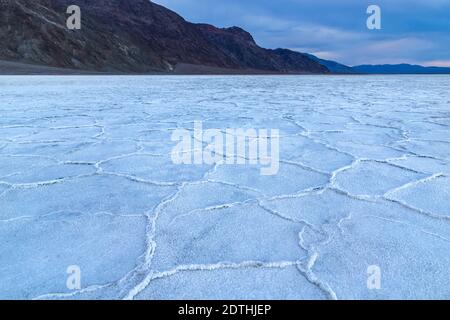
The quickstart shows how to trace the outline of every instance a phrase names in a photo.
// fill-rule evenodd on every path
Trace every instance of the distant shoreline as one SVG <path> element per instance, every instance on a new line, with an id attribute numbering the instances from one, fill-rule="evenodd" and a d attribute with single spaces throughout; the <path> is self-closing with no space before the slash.
<path id="1" fill-rule="evenodd" d="M 258 70 L 248 70 L 228 69 L 199 65 L 183 64 L 179 64 L 173 72 L 161 72 L 159 71 L 143 73 L 115 72 L 103 72 L 75 69 L 69 69 L 19 62 L 0 60 L 0 76 L 31 76 L 35 75 L 46 76 L 66 76 L 75 75 L 86 76 L 151 76 L 153 75 L 158 76 L 203 75 L 207 76 L 212 75 L 229 75 L 242 76 L 247 75 L 258 76 L 256 75 L 265 76 L 271 75 L 286 76 L 297 76 L 302 75 L 309 76 L 313 75 L 322 76 L 340 76 L 345 75 L 349 76 L 378 75 L 450 75 L 445 73 L 326 73 L 296 73 L 292 72 L 286 73 L 274 72 Z"/>

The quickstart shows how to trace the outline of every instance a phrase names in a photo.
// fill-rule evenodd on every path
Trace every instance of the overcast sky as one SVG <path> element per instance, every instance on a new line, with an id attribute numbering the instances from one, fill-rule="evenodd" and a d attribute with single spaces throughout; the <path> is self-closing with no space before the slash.
<path id="1" fill-rule="evenodd" d="M 450 66 L 450 0 L 376 0 L 372 1 L 360 0 L 155 0 L 154 2 L 161 4 L 175 11 L 191 22 L 203 22 L 213 24 L 220 27 L 239 26 L 252 33 L 259 45 L 269 48 L 282 47 L 315 54 L 322 58 L 335 60 L 349 65 L 391 63 L 414 63 L 428 65 Z M 366 10 L 371 3 L 382 7 L 382 30 L 369 30 L 366 26 L 367 15 Z"/>

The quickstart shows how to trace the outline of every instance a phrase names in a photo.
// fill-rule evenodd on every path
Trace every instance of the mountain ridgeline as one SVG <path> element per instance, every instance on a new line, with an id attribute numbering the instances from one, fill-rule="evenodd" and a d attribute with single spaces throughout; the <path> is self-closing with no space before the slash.
<path id="1" fill-rule="evenodd" d="M 356 73 L 369 74 L 450 74 L 450 67 L 427 67 L 418 65 L 404 64 L 396 64 L 394 65 L 386 64 L 384 65 L 364 65 L 356 66 L 352 68 Z"/>
<path id="2" fill-rule="evenodd" d="M 207 24 L 198 24 L 190 23 L 174 12 L 148 0 L 0 0 L 0 74 L 20 74 L 101 73 L 124 74 L 145 73 L 180 74 L 380 74 L 450 74 L 450 68 L 434 67 L 426 67 L 405 64 L 393 65 L 364 65 L 352 67 L 333 61 L 324 60 L 310 54 L 297 52 L 286 49 L 264 49 L 256 43 L 251 34 L 238 27 L 220 28 Z M 81 8 L 81 30 L 69 30 L 66 25 L 67 8 L 74 4 Z"/>
<path id="3" fill-rule="evenodd" d="M 217 28 L 211 25 L 190 23 L 174 12 L 148 0 L 2 0 L 0 7 L 0 60 L 9 63 L 21 63 L 73 70 L 114 73 L 174 73 L 178 72 L 261 73 L 310 73 L 325 74 L 331 72 L 325 65 L 305 54 L 285 49 L 270 50 L 259 47 L 250 34 L 239 27 Z M 66 26 L 67 15 L 66 11 L 69 5 L 78 5 L 82 12 L 82 30 L 69 30 Z"/>

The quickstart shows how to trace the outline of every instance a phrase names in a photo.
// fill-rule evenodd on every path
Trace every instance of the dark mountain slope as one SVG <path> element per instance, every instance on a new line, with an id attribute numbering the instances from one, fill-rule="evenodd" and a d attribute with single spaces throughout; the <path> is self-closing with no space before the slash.
<path id="1" fill-rule="evenodd" d="M 238 27 L 224 28 L 217 28 L 211 25 L 203 24 L 197 24 L 198 29 L 202 31 L 205 37 L 218 47 L 224 54 L 232 58 L 238 64 L 240 68 L 245 68 L 275 72 L 289 73 L 294 72 L 299 73 L 303 72 L 326 73 L 328 72 L 327 68 L 321 65 L 304 54 L 285 49 L 270 50 L 259 47 L 254 40 L 250 33 Z"/>
<path id="2" fill-rule="evenodd" d="M 4 60 L 37 64 L 54 67 L 107 72 L 170 72 L 178 64 L 202 65 L 217 68 L 246 70 L 253 69 L 273 72 L 318 73 L 327 73 L 328 69 L 305 55 L 291 51 L 267 50 L 257 46 L 250 34 L 239 28 L 220 29 L 210 26 L 189 23 L 175 13 L 161 6 L 146 0 L 2 0 L 3 4 L 0 13 L 0 59 Z M 80 6 L 82 13 L 82 30 L 71 31 L 66 28 L 67 7 L 74 4 Z"/>
<path id="3" fill-rule="evenodd" d="M 305 54 L 309 57 L 315 61 L 319 62 L 321 64 L 326 67 L 330 70 L 330 72 L 337 74 L 352 74 L 359 73 L 351 67 L 337 62 L 336 61 L 321 59 L 311 54 Z"/>

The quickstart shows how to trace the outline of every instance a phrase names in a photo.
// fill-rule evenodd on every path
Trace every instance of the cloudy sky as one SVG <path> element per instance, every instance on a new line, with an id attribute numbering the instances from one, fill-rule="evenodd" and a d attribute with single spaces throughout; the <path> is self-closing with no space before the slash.
<path id="1" fill-rule="evenodd" d="M 283 47 L 315 54 L 322 58 L 335 60 L 349 65 L 391 63 L 414 63 L 426 65 L 450 66 L 450 0 L 375 0 L 371 1 L 361 0 L 155 0 L 155 2 L 163 5 L 177 12 L 189 21 L 210 23 L 220 27 L 239 26 L 251 32 L 259 45 L 270 48 Z M 369 30 L 365 24 L 369 15 L 365 12 L 370 4 L 381 6 L 382 14 L 381 18 L 382 30 Z"/>

